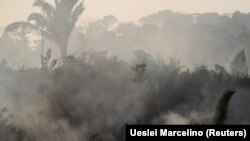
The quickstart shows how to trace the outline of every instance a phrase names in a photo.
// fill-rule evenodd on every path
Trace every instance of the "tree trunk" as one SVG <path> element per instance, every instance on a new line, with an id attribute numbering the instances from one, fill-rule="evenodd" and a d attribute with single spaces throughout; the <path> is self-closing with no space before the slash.
<path id="1" fill-rule="evenodd" d="M 59 48 L 60 46 L 61 57 L 63 58 L 67 57 L 67 52 L 68 42 L 66 41 L 64 41 L 60 44 Z"/>
<path id="2" fill-rule="evenodd" d="M 44 38 L 42 34 L 41 41 L 41 56 L 43 56 L 44 48 Z"/>

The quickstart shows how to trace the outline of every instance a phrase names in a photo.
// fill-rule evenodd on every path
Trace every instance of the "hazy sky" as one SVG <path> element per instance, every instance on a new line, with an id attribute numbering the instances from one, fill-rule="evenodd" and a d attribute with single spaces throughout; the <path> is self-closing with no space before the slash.
<path id="1" fill-rule="evenodd" d="M 244 12 L 250 12 L 250 0 L 85 0 L 86 10 L 81 18 L 80 23 L 82 23 L 85 21 L 91 20 L 110 14 L 114 15 L 121 21 L 132 21 L 137 19 L 143 16 L 156 12 L 160 10 L 170 9 L 174 11 L 181 12 L 195 13 L 198 12 L 212 12 L 227 13 L 232 12 L 238 10 Z M 0 0 L 0 16 L 1 18 L 0 22 L 0 26 L 4 26 L 11 22 L 19 20 L 26 20 L 26 17 L 35 9 L 31 7 L 34 1 L 35 0 Z M 54 0 L 47 0 L 52 1 Z"/>

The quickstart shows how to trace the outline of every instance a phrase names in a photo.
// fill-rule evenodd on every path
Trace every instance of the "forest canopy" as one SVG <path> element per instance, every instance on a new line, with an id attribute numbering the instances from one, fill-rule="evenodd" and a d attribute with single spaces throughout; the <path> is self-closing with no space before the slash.
<path id="1" fill-rule="evenodd" d="M 130 61 L 133 57 L 133 52 L 137 50 L 143 50 L 150 53 L 153 57 L 157 58 L 161 57 L 166 61 L 168 61 L 172 58 L 179 60 L 186 66 L 184 67 L 192 68 L 198 65 L 205 64 L 210 67 L 212 67 L 216 64 L 223 65 L 229 72 L 230 63 L 234 57 L 241 49 L 245 49 L 247 55 L 249 52 L 249 41 L 250 15 L 246 13 L 235 12 L 230 15 L 222 15 L 215 13 L 187 14 L 173 12 L 169 10 L 166 10 L 143 17 L 137 22 L 122 23 L 118 21 L 118 19 L 111 15 L 102 18 L 97 20 L 91 21 L 83 25 L 78 25 L 74 28 L 70 37 L 69 36 L 68 54 L 79 55 L 83 52 L 96 51 L 107 51 L 110 57 L 111 56 L 115 55 L 122 59 Z M 10 65 L 14 67 L 23 65 L 29 67 L 40 66 L 40 60 L 39 55 L 41 52 L 41 42 L 40 38 L 36 38 L 29 34 L 22 37 L 20 31 L 18 34 L 10 35 L 15 37 L 14 38 L 6 37 L 1 37 L 0 41 L 2 53 L 0 59 L 7 59 Z M 55 43 L 49 40 L 45 40 L 45 47 L 44 52 L 49 48 L 51 48 L 53 53 L 53 57 L 58 58 L 60 57 L 59 49 Z M 249 62 L 249 57 L 247 57 L 247 62 Z"/>

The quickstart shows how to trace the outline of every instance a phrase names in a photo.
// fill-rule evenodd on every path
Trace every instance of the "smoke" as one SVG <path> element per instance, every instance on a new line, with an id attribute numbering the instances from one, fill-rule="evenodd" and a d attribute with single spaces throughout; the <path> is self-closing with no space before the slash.
<path id="1" fill-rule="evenodd" d="M 235 96 L 230 106 L 230 116 L 227 123 L 249 124 L 249 108 L 243 108 L 248 106 L 249 96 L 249 82 L 248 78 L 236 79 L 230 76 L 223 77 L 211 67 L 215 64 L 228 65 L 235 54 L 244 47 L 248 51 L 249 43 L 247 39 L 249 35 L 249 14 L 236 12 L 231 16 L 209 13 L 193 15 L 182 13 L 174 13 L 167 10 L 144 17 L 137 23 L 120 23 L 114 16 L 108 16 L 90 23 L 85 27 L 77 27 L 73 33 L 69 45 L 71 55 L 53 67 L 43 70 L 39 69 L 40 63 L 40 52 L 41 42 L 37 40 L 35 50 L 30 50 L 29 41 L 16 38 L 12 41 L 7 37 L 1 37 L 0 42 L 1 51 L 0 56 L 9 60 L 0 62 L 0 88 L 1 106 L 8 106 L 8 113 L 14 117 L 8 119 L 8 124 L 4 124 L 4 129 L 15 129 L 8 131 L 13 133 L 13 139 L 22 138 L 27 140 L 50 141 L 115 140 L 124 140 L 124 130 L 126 124 L 210 124 L 216 103 L 225 89 L 234 87 L 239 94 Z M 46 40 L 45 45 L 46 49 L 51 48 L 53 58 L 58 59 L 58 52 L 54 44 Z M 209 65 L 208 68 L 201 64 Z"/>
<path id="2" fill-rule="evenodd" d="M 74 29 L 69 42 L 69 53 L 71 54 L 80 56 L 82 52 L 91 52 L 107 51 L 109 56 L 115 55 L 123 60 L 130 61 L 133 59 L 133 52 L 137 50 L 143 50 L 150 53 L 154 57 L 161 57 L 166 61 L 175 58 L 185 65 L 186 68 L 193 68 L 198 65 L 205 64 L 210 68 L 214 68 L 214 64 L 219 64 L 224 66 L 229 71 L 229 65 L 236 53 L 242 49 L 246 49 L 247 54 L 249 54 L 249 41 L 250 15 L 246 13 L 241 13 L 237 11 L 234 13 L 226 15 L 220 15 L 217 13 L 206 13 L 194 14 L 176 13 L 169 10 L 166 10 L 143 17 L 139 21 L 126 23 L 119 22 L 116 17 L 109 15 L 100 19 L 88 22 L 86 25 L 79 26 Z M 40 38 L 29 38 L 36 35 L 26 35 L 26 39 L 22 41 L 19 35 L 11 35 L 15 38 L 1 37 L 0 41 L 0 45 L 2 52 L 0 59 L 8 59 L 8 64 L 15 68 L 19 68 L 23 66 L 27 68 L 32 67 L 38 67 L 40 63 L 41 43 Z M 49 40 L 45 40 L 45 49 L 52 48 L 54 58 L 59 58 L 59 51 L 57 46 Z M 33 44 L 32 51 L 30 46 L 31 42 Z M 248 62 L 250 61 L 248 56 L 247 58 Z"/>

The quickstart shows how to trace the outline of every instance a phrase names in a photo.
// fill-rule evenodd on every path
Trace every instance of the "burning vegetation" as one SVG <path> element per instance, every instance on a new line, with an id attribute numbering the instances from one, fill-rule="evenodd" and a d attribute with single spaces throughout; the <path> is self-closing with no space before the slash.
<path id="1" fill-rule="evenodd" d="M 10 53 L 17 61 L 30 55 L 36 58 L 28 61 L 38 61 L 39 67 L 18 67 L 8 64 L 8 58 L 1 61 L 0 66 L 0 93 L 2 109 L 0 111 L 0 141 L 82 141 L 86 140 L 97 141 L 105 140 L 112 141 L 124 141 L 125 124 L 250 124 L 249 94 L 250 84 L 250 79 L 248 75 L 248 51 L 244 49 L 249 46 L 247 39 L 250 35 L 243 30 L 249 27 L 237 25 L 237 18 L 242 14 L 236 11 L 232 17 L 215 14 L 205 14 L 195 15 L 173 13 L 167 10 L 142 18 L 139 25 L 131 23 L 118 23 L 116 18 L 112 16 L 107 16 L 102 19 L 92 22 L 84 29 L 74 26 L 85 9 L 83 2 L 79 0 L 55 0 L 53 5 L 43 0 L 36 0 L 33 6 L 41 8 L 41 13 L 33 13 L 29 16 L 27 21 L 15 22 L 6 27 L 3 35 L 0 39 L 0 48 L 8 54 L 9 47 L 14 51 Z M 38 35 L 40 39 L 35 44 L 36 49 L 31 50 L 27 35 L 32 33 Z M 168 59 L 154 54 L 152 47 L 162 47 L 169 46 L 166 50 L 157 50 L 164 52 Z M 124 59 L 124 49 L 133 52 L 133 57 Z M 96 47 L 95 51 L 83 51 L 80 47 Z M 212 60 L 209 67 L 203 64 L 197 65 L 204 60 Z M 69 47 L 75 47 L 75 55 L 69 55 Z M 112 54 L 97 49 L 110 47 Z M 185 63 L 196 64 L 191 70 Z M 235 32 L 228 32 L 227 28 L 232 26 Z M 235 58 L 227 58 L 228 55 L 236 54 Z M 215 19 L 213 24 L 208 22 L 210 18 Z M 170 53 L 174 57 L 181 60 L 170 59 Z M 55 55 L 56 46 L 59 50 L 59 54 Z M 238 42 L 243 48 L 235 47 Z M 23 65 L 29 63 L 22 60 Z M 244 20 L 239 20 L 244 25 Z M 224 23 L 228 26 L 220 26 Z M 224 67 L 225 64 L 231 67 Z M 214 55 L 217 50 L 218 54 Z"/>

